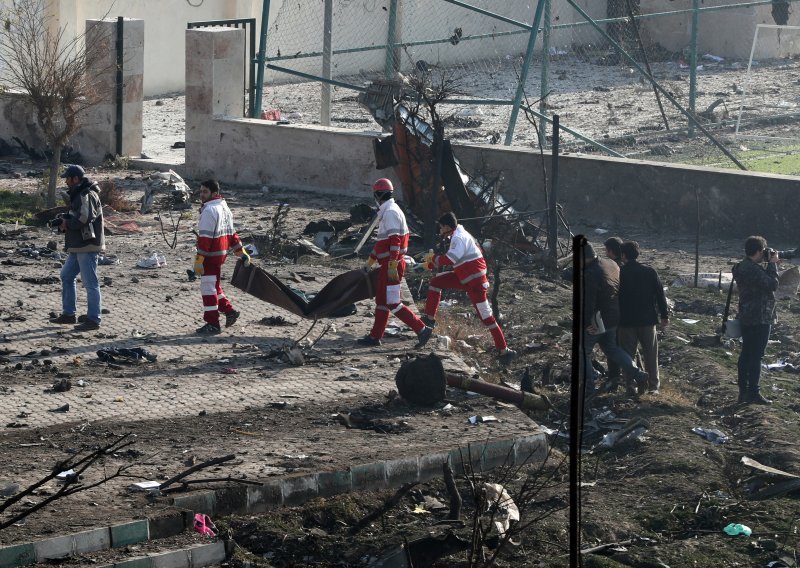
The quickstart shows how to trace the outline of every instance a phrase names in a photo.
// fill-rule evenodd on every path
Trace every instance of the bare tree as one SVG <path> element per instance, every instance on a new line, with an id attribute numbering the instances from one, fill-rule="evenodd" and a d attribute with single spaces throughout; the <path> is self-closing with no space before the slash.
<path id="1" fill-rule="evenodd" d="M 47 207 L 56 206 L 56 186 L 62 149 L 77 130 L 86 110 L 102 101 L 113 85 L 100 84 L 97 63 L 105 58 L 111 45 L 110 38 L 101 34 L 78 34 L 73 38 L 68 38 L 49 9 L 50 2 L 46 0 L 14 0 L 10 7 L 0 10 L 0 80 L 7 89 L 18 91 L 23 100 L 31 107 L 51 153 L 49 157 L 49 179 L 47 195 Z"/>

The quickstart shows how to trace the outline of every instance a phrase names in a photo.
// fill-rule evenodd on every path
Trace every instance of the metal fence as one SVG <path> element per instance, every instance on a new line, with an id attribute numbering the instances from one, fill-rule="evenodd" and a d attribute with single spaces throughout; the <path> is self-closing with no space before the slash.
<path id="1" fill-rule="evenodd" d="M 262 107 L 277 110 L 292 121 L 368 129 L 375 124 L 368 113 L 356 105 L 356 95 L 374 81 L 393 80 L 406 86 L 421 74 L 448 82 L 450 94 L 440 106 L 451 139 L 464 143 L 499 143 L 549 147 L 547 123 L 559 114 L 565 149 L 662 160 L 748 167 L 739 155 L 760 152 L 793 152 L 787 144 L 771 144 L 780 138 L 795 140 L 795 106 L 800 100 L 795 57 L 800 51 L 800 33 L 791 25 L 796 19 L 789 8 L 796 0 L 721 1 L 679 0 L 669 3 L 670 11 L 662 11 L 663 2 L 640 0 L 539 0 L 509 0 L 505 2 L 442 0 L 326 0 L 310 5 L 286 1 L 275 7 L 266 35 L 266 69 Z M 775 24 L 755 28 L 765 19 Z"/>

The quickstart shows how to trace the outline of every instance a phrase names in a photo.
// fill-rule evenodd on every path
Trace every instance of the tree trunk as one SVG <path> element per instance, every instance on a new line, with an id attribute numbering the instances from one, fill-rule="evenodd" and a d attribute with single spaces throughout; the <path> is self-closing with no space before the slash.
<path id="1" fill-rule="evenodd" d="M 47 207 L 50 208 L 56 207 L 56 189 L 59 173 L 60 175 L 60 160 L 62 145 L 57 145 L 52 148 L 52 155 L 50 159 L 49 166 L 50 170 L 49 175 L 47 197 Z"/>

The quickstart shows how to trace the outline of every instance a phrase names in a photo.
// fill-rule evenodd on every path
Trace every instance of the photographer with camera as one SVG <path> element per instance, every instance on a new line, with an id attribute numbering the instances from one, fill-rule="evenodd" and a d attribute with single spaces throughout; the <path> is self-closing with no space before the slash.
<path id="1" fill-rule="evenodd" d="M 101 320 L 101 295 L 97 272 L 99 253 L 105 250 L 103 215 L 98 184 L 86 178 L 84 169 L 77 165 L 69 165 L 62 175 L 68 187 L 69 211 L 50 222 L 50 226 L 65 234 L 65 250 L 68 256 L 61 270 L 62 292 L 62 312 L 60 316 L 50 319 L 51 323 L 62 324 L 76 324 L 75 331 L 90 331 L 99 329 Z M 86 316 L 76 317 L 76 277 L 80 274 L 83 286 L 86 290 L 88 307 Z"/>
<path id="2" fill-rule="evenodd" d="M 778 287 L 777 265 L 780 261 L 778 252 L 767 247 L 767 242 L 762 236 L 752 236 L 747 238 L 744 246 L 746 257 L 732 269 L 733 277 L 737 285 L 739 298 L 738 316 L 741 326 L 742 351 L 738 360 L 738 380 L 739 392 L 738 403 L 753 404 L 771 404 L 771 400 L 764 398 L 759 391 L 759 383 L 761 371 L 761 363 L 767 344 L 773 321 L 776 302 L 775 293 Z M 767 263 L 766 268 L 762 266 L 763 261 Z"/>

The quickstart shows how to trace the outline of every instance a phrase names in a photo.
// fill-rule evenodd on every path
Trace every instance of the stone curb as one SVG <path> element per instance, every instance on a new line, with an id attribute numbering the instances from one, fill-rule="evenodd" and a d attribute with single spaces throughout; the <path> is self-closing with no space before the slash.
<path id="1" fill-rule="evenodd" d="M 112 564 L 103 565 L 98 568 L 200 568 L 223 562 L 226 558 L 226 550 L 224 542 L 220 541 L 214 543 L 197 545 L 183 549 L 175 550 L 153 555 L 133 558 Z"/>
<path id="2" fill-rule="evenodd" d="M 0 547 L 0 568 L 14 568 L 48 560 L 114 548 L 177 535 L 193 525 L 194 513 L 204 513 L 213 516 L 260 513 L 283 506 L 295 506 L 317 497 L 328 497 L 357 490 L 373 490 L 395 488 L 411 482 L 422 482 L 441 476 L 443 463 L 447 460 L 456 475 L 463 473 L 465 463 L 470 463 L 475 471 L 487 471 L 503 465 L 516 466 L 544 461 L 547 450 L 546 434 L 539 433 L 530 436 L 490 441 L 419 456 L 354 465 L 345 470 L 301 474 L 268 481 L 260 485 L 235 486 L 198 492 L 172 498 L 171 504 L 175 509 L 168 514 L 35 542 Z M 130 559 L 110 566 L 122 568 L 159 568 L 163 566 L 195 567 L 208 565 L 196 563 L 217 551 L 210 548 L 224 543 L 214 543 L 153 556 Z"/>

